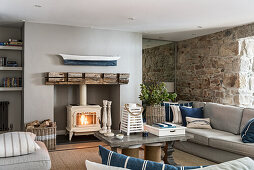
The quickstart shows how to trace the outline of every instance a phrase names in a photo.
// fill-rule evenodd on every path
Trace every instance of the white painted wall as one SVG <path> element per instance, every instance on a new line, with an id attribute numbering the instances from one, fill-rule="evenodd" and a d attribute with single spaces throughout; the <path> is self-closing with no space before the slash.
<path id="1" fill-rule="evenodd" d="M 44 85 L 44 72 L 95 72 L 118 73 L 130 73 L 130 81 L 128 85 L 121 85 L 120 94 L 120 105 L 130 102 L 140 102 L 138 98 L 139 92 L 139 84 L 142 83 L 142 36 L 138 33 L 102 30 L 86 28 L 47 24 L 25 23 L 24 50 L 24 119 L 25 123 L 30 121 L 47 119 L 49 118 L 53 120 L 54 116 L 54 86 L 48 85 Z M 83 55 L 118 55 L 122 57 L 118 60 L 118 65 L 113 67 L 91 66 L 71 66 L 63 65 L 61 58 L 56 55 L 60 53 Z"/>

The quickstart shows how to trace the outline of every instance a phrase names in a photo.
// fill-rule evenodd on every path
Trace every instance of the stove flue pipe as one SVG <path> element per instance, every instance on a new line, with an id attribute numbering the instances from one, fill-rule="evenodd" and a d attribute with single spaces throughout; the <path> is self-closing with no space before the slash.
<path id="1" fill-rule="evenodd" d="M 85 84 L 81 84 L 80 87 L 80 105 L 82 106 L 86 106 L 87 104 L 87 85 Z"/>

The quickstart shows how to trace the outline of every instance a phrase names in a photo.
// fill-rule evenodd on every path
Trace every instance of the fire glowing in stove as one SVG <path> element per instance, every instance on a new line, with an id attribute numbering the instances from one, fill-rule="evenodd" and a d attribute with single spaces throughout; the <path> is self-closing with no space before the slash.
<path id="1" fill-rule="evenodd" d="M 96 112 L 84 112 L 80 113 L 77 113 L 76 116 L 76 126 L 84 126 L 94 124 L 96 124 Z"/>
<path id="2" fill-rule="evenodd" d="M 80 121 L 81 119 L 81 125 L 87 125 L 88 123 L 87 117 L 85 115 L 81 115 Z"/>

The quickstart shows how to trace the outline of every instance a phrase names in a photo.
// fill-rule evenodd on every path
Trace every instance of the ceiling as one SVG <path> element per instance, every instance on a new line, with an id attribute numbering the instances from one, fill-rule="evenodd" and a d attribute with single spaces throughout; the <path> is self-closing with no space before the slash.
<path id="1" fill-rule="evenodd" d="M 254 0 L 71 0 L 1 0 L 0 11 L 0 24 L 2 25 L 25 20 L 28 22 L 45 23 L 66 25 L 88 27 L 102 29 L 117 30 L 143 33 L 143 37 L 147 38 L 177 41 L 215 32 L 239 25 L 254 22 Z"/>

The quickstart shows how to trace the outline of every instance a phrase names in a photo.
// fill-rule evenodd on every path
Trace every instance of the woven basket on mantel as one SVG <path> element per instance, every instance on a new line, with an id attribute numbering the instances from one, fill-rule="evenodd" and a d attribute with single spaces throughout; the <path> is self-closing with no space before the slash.
<path id="1" fill-rule="evenodd" d="M 165 106 L 155 105 L 153 106 L 147 106 L 146 109 L 146 123 L 149 125 L 153 125 L 155 123 L 160 123 L 165 122 Z"/>
<path id="2" fill-rule="evenodd" d="M 55 150 L 56 146 L 56 122 L 50 122 L 50 125 L 46 127 L 42 127 L 26 128 L 27 133 L 28 132 L 31 132 L 35 134 L 36 134 L 36 139 L 34 140 L 38 141 L 42 141 L 46 146 L 48 150 Z"/>

